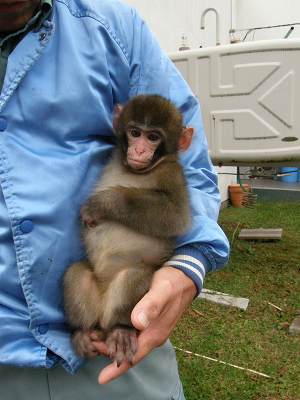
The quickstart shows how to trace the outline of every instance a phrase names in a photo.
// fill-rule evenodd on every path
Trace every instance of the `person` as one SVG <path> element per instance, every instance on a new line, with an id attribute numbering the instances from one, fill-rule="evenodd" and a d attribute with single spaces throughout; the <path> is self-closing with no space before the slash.
<path id="1" fill-rule="evenodd" d="M 0 376 L 1 398 L 6 400 L 27 399 L 88 399 L 128 399 L 135 400 L 184 399 L 174 351 L 167 339 L 182 313 L 201 289 L 205 273 L 220 268 L 227 262 L 228 242 L 217 222 L 220 201 L 215 174 L 208 153 L 198 102 L 172 63 L 162 51 L 146 25 L 134 9 L 118 0 L 0 0 L 0 183 L 0 226 L 1 238 L 0 261 Z M 68 265 L 86 257 L 80 237 L 80 207 L 88 197 L 114 146 L 112 127 L 114 106 L 142 93 L 158 94 L 168 98 L 184 113 L 185 125 L 194 127 L 196 133 L 191 148 L 180 157 L 188 183 L 193 220 L 189 232 L 178 239 L 174 257 L 155 273 L 151 288 L 132 312 L 132 322 L 141 332 L 133 369 L 125 363 L 119 368 L 106 357 L 104 344 L 95 342 L 100 355 L 86 362 L 75 354 L 63 311 L 62 277 Z"/>

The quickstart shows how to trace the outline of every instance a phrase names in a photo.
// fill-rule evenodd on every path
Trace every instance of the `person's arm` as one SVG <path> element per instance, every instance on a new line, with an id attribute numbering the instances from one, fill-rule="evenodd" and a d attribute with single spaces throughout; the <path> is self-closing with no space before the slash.
<path id="1" fill-rule="evenodd" d="M 131 81 L 130 88 L 130 97 L 144 93 L 161 95 L 171 100 L 183 113 L 185 126 L 194 127 L 194 135 L 192 144 L 188 150 L 181 153 L 181 160 L 188 186 L 192 213 L 192 227 L 185 235 L 178 238 L 175 255 L 168 265 L 181 270 L 194 281 L 198 293 L 202 290 L 203 280 L 206 272 L 215 270 L 225 265 L 228 258 L 229 247 L 227 239 L 217 222 L 220 205 L 220 196 L 217 184 L 216 174 L 209 157 L 206 137 L 204 132 L 200 106 L 198 101 L 174 65 L 162 50 L 143 20 L 132 9 L 132 17 L 133 21 L 132 30 L 127 36 L 130 58 Z"/>
<path id="2" fill-rule="evenodd" d="M 150 290 L 135 307 L 132 313 L 132 323 L 141 332 L 138 339 L 139 350 L 134 358 L 133 365 L 137 363 L 153 349 L 166 341 L 183 312 L 202 288 L 205 273 L 222 267 L 227 261 L 229 248 L 227 239 L 217 223 L 220 203 L 220 199 L 215 172 L 209 158 L 206 139 L 204 133 L 199 103 L 172 63 L 162 51 L 145 24 L 133 9 L 126 17 L 124 37 L 127 42 L 127 54 L 129 54 L 130 74 L 130 97 L 140 94 L 159 94 L 169 99 L 183 112 L 185 125 L 193 127 L 195 132 L 192 145 L 188 151 L 182 153 L 181 159 L 189 190 L 192 215 L 192 225 L 189 231 L 178 239 L 174 257 L 155 273 Z M 132 366 L 124 363 L 118 368 L 115 363 L 110 365 L 102 370 L 99 376 L 99 383 L 106 383 L 127 371 Z M 99 351 L 105 353 L 106 349 L 104 343 L 95 343 Z"/>

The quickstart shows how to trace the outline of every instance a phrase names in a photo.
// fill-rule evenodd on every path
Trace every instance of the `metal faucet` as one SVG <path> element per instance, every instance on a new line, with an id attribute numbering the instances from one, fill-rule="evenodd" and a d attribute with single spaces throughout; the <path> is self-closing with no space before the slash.
<path id="1" fill-rule="evenodd" d="M 201 18 L 201 29 L 204 30 L 205 28 L 205 17 L 207 13 L 211 11 L 215 13 L 216 17 L 216 44 L 217 46 L 220 45 L 220 41 L 219 24 L 219 15 L 218 11 L 214 8 L 208 8 L 202 13 Z"/>

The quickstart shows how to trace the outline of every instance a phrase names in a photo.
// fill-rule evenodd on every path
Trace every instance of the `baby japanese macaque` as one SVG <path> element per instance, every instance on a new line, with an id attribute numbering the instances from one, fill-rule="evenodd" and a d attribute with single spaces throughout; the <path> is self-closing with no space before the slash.
<path id="1" fill-rule="evenodd" d="M 134 355 L 137 351 L 137 332 L 131 322 L 131 314 L 134 307 L 149 289 L 153 274 L 159 268 L 172 256 L 176 236 L 183 234 L 189 226 L 190 221 L 189 202 L 185 180 L 178 159 L 178 151 L 187 149 L 191 143 L 193 129 L 183 127 L 182 115 L 173 104 L 166 99 L 156 95 L 141 95 L 132 99 L 122 108 L 117 108 L 114 123 L 114 129 L 117 140 L 117 146 L 92 195 L 82 207 L 83 233 L 88 259 L 71 265 L 64 276 L 64 295 L 66 316 L 73 331 L 73 343 L 78 354 L 85 357 L 91 357 L 97 354 L 92 339 L 98 338 L 106 341 L 110 357 L 119 365 L 125 360 L 131 363 Z"/>

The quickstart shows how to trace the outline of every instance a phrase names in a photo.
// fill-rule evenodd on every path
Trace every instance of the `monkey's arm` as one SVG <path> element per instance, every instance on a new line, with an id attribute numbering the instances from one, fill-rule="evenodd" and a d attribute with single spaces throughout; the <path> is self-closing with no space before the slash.
<path id="1" fill-rule="evenodd" d="M 190 222 L 188 197 L 184 187 L 185 184 L 183 180 L 174 177 L 169 180 L 172 184 L 165 184 L 164 187 L 160 187 L 153 189 L 138 188 L 117 186 L 94 194 L 82 208 L 82 214 L 83 220 L 93 221 L 92 225 L 96 225 L 103 220 L 109 220 L 118 222 L 139 232 L 146 235 L 161 237 L 170 237 L 180 235 L 186 231 Z"/>
<path id="2" fill-rule="evenodd" d="M 130 188 L 119 186 L 109 190 L 105 190 L 96 194 L 91 197 L 83 208 L 83 218 L 87 218 L 93 221 L 90 225 L 96 225 L 103 220 L 109 220 L 118 222 L 135 230 L 143 234 L 152 236 L 165 237 L 177 236 L 185 232 L 188 227 L 189 219 L 188 210 L 183 210 L 184 208 L 172 194 L 164 191 L 158 190 L 135 188 Z M 184 203 L 188 200 L 184 198 Z"/>

